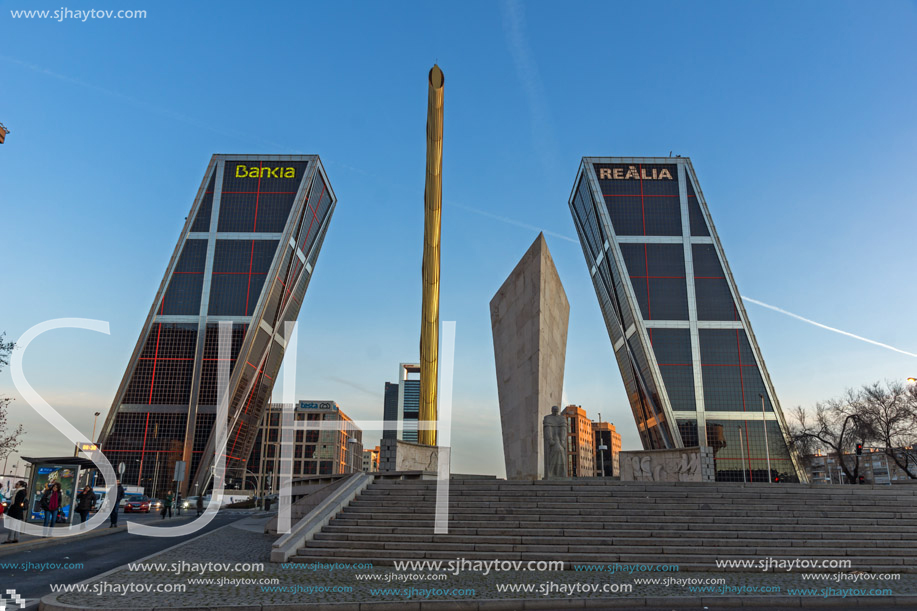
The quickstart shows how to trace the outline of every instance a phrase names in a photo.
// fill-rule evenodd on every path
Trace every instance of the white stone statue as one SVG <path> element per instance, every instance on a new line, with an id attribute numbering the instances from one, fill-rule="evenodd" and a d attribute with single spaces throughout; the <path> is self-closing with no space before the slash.
<path id="1" fill-rule="evenodd" d="M 559 414 L 559 406 L 552 406 L 550 415 L 546 415 L 543 420 L 544 450 L 544 459 L 545 463 L 544 474 L 545 479 L 567 478 L 567 441 L 566 418 Z"/>

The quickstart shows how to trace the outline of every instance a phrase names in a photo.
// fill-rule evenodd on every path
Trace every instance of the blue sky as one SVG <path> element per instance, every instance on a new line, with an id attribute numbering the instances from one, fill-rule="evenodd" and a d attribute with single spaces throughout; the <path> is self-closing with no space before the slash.
<path id="1" fill-rule="evenodd" d="M 457 322 L 453 446 L 456 472 L 503 473 L 503 466 L 488 302 L 535 237 L 543 229 L 571 305 L 565 386 L 567 399 L 616 424 L 628 448 L 640 444 L 566 203 L 583 155 L 690 155 L 742 294 L 859 335 L 917 353 L 914 186 L 917 163 L 917 6 L 913 3 L 466 2 L 190 3 L 84 0 L 68 9 L 146 9 L 147 19 L 13 19 L 10 10 L 61 8 L 43 0 L 0 1 L 0 119 L 12 132 L 0 149 L 0 218 L 5 249 L 0 325 L 12 338 L 48 318 L 79 317 L 110 321 L 111 336 L 73 330 L 44 335 L 31 345 L 24 364 L 31 383 L 63 414 L 88 435 L 94 410 L 108 410 L 211 153 L 318 153 L 340 200 L 300 317 L 298 396 L 335 400 L 354 418 L 381 419 L 383 382 L 393 379 L 398 363 L 418 358 L 426 74 L 435 60 L 446 73 L 441 318 Z M 784 410 L 841 394 L 846 386 L 917 375 L 916 358 L 844 337 L 750 303 L 746 306 Z M 11 418 L 27 425 L 24 455 L 70 453 L 70 445 L 19 399 Z M 17 396 L 7 370 L 0 375 L 0 392 Z"/>

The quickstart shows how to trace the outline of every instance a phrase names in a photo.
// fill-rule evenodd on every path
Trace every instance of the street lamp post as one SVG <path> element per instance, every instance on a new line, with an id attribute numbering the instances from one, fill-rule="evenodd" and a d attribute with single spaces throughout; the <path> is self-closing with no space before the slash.
<path id="1" fill-rule="evenodd" d="M 604 466 L 604 451 L 607 450 L 607 446 L 604 443 L 601 426 L 599 426 L 598 432 L 599 434 L 599 446 L 598 446 L 600 461 L 600 467 L 601 477 L 605 477 Z M 601 418 L 601 413 L 598 413 L 599 421 L 599 425 L 602 423 Z"/>
<path id="2" fill-rule="evenodd" d="M 743 478 L 743 483 L 747 483 L 747 473 L 745 467 L 745 460 L 744 441 L 742 437 L 742 426 L 737 427 L 739 433 L 740 449 L 740 453 L 742 462 Z"/>
<path id="3" fill-rule="evenodd" d="M 769 483 L 773 483 L 773 478 L 771 472 L 771 466 L 769 452 L 769 447 L 767 429 L 767 424 L 765 408 L 764 394 L 759 394 L 761 399 L 762 411 L 762 418 L 764 430 L 764 437 L 767 461 L 768 479 Z"/>
<path id="4" fill-rule="evenodd" d="M 95 433 L 96 429 L 97 419 L 100 414 L 98 411 L 94 413 L 93 431 L 92 436 L 90 440 L 94 443 L 95 443 Z"/>

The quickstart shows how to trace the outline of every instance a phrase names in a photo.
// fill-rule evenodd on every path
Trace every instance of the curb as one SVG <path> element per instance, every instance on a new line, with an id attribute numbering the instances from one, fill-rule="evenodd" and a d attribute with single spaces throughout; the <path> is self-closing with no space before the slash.
<path id="1" fill-rule="evenodd" d="M 582 609 L 631 609 L 635 608 L 656 609 L 691 608 L 769 608 L 782 607 L 809 608 L 813 607 L 836 608 L 839 603 L 845 607 L 896 606 L 911 608 L 917 607 L 917 595 L 834 598 L 783 596 L 759 596 L 739 597 L 735 596 L 707 597 L 659 596 L 655 597 L 568 599 L 509 599 L 414 601 L 380 601 L 355 603 L 313 603 L 200 607 L 181 607 L 172 605 L 152 607 L 141 607 L 131 611 L 165 611 L 175 609 L 223 611 L 309 611 L 316 610 L 339 611 L 496 611 Z M 41 599 L 39 611 L 124 611 L 124 608 L 70 606 L 51 600 L 52 594 Z"/>

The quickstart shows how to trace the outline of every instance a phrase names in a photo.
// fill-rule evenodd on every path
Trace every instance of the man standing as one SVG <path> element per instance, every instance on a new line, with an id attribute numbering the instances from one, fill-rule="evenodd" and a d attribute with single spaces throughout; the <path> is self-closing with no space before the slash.
<path id="1" fill-rule="evenodd" d="M 177 515 L 181 517 L 182 503 L 182 497 L 180 491 L 176 491 L 175 500 L 175 506 Z"/>
<path id="2" fill-rule="evenodd" d="M 110 515 L 110 528 L 115 528 L 117 525 L 119 508 L 121 500 L 124 498 L 125 492 L 120 480 L 117 480 L 116 487 L 115 503 Z"/>
<path id="3" fill-rule="evenodd" d="M 171 490 L 169 490 L 163 502 L 161 513 L 162 519 L 165 519 L 167 512 L 170 520 L 172 516 L 171 506 L 172 508 L 173 498 L 174 498 Z"/>
<path id="4" fill-rule="evenodd" d="M 10 519 L 23 520 L 25 510 L 27 501 L 27 483 L 21 479 L 16 485 L 14 494 L 7 513 Z M 7 539 L 3 544 L 16 543 L 19 541 L 19 531 L 10 527 Z"/>

